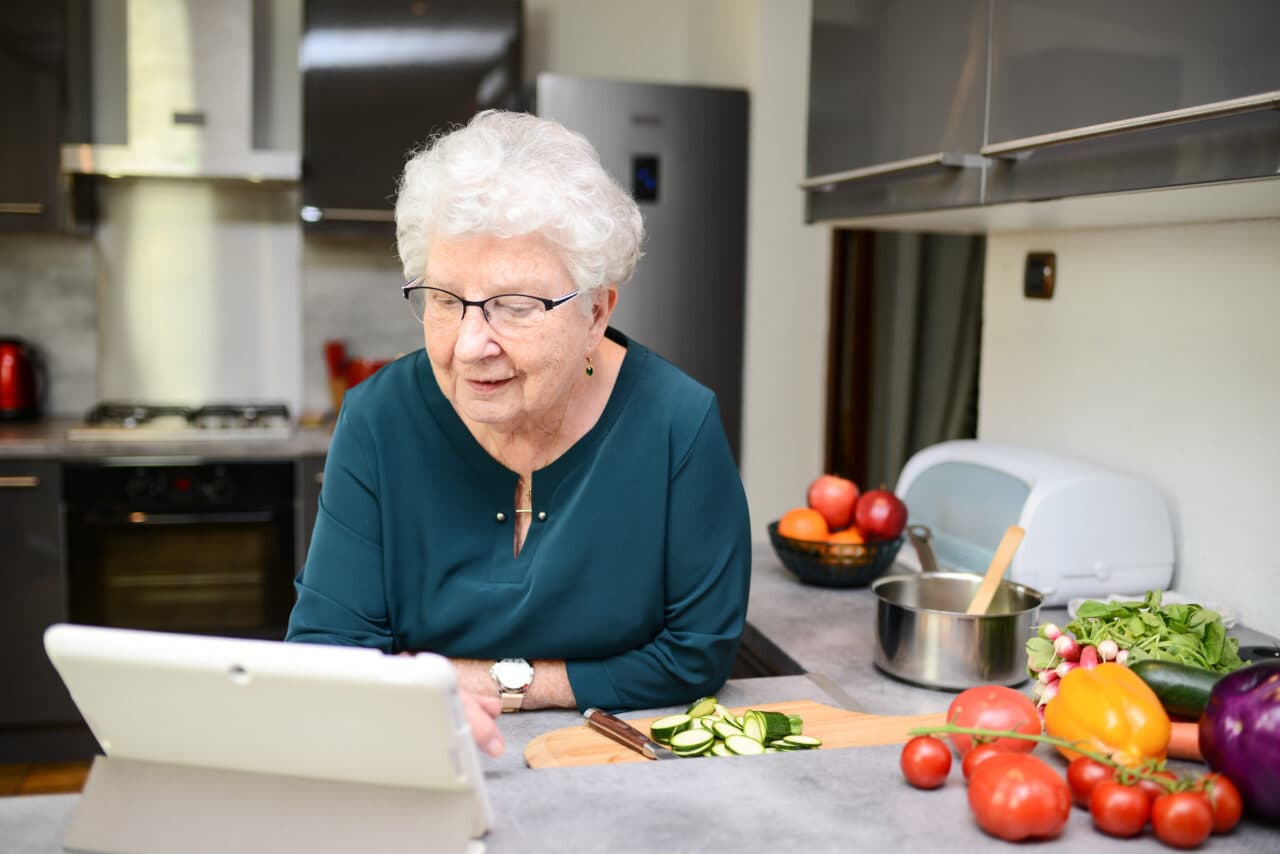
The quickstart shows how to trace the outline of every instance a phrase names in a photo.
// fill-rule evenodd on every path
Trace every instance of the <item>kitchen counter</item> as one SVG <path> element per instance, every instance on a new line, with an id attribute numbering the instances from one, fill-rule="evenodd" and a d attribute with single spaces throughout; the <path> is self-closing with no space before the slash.
<path id="1" fill-rule="evenodd" d="M 67 438 L 67 430 L 81 423 L 81 419 L 73 417 L 54 417 L 35 422 L 21 423 L 0 423 L 0 458 L 52 459 L 74 461 L 137 456 L 198 457 L 204 459 L 285 459 L 306 456 L 324 456 L 327 452 L 333 427 L 298 427 L 289 438 L 240 440 L 198 439 L 185 440 L 105 442 L 72 441 Z"/>
<path id="2" fill-rule="evenodd" d="M 578 715 L 565 710 L 506 715 L 499 722 L 508 746 L 502 758 L 484 758 L 485 778 L 496 819 L 485 841 L 488 852 L 558 852 L 568 850 L 635 852 L 726 850 L 737 851 L 1000 850 L 1000 843 L 978 830 L 970 815 L 958 766 L 943 789 L 931 792 L 912 789 L 901 779 L 898 745 L 739 758 L 537 770 L 524 768 L 523 749 L 531 738 L 554 729 L 579 723 Z M 840 705 L 847 695 L 858 710 L 880 714 L 913 714 L 945 709 L 955 694 L 913 687 L 884 676 L 871 666 L 874 597 L 866 590 L 830 590 L 799 585 L 764 548 L 756 554 L 749 620 L 767 655 L 784 656 L 818 673 L 806 675 L 730 681 L 717 695 L 730 706 L 804 699 Z M 78 796 L 0 798 L 0 851 L 16 854 L 51 854 L 58 851 Z M 1074 809 L 1063 836 L 1036 849 L 1107 851 L 1165 850 L 1149 832 L 1137 840 L 1118 840 L 1094 831 L 1086 811 Z M 1280 829 L 1247 820 L 1229 836 L 1212 838 L 1204 848 L 1212 852 L 1280 850 Z M 1231 632 L 1248 644 L 1266 641 L 1266 637 L 1235 628 Z M 1037 752 L 1057 764 L 1056 755 L 1042 746 Z"/>

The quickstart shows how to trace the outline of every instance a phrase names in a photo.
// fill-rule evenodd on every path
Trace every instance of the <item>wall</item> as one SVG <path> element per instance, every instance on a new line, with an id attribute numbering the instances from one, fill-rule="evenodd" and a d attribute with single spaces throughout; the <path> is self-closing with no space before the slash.
<path id="1" fill-rule="evenodd" d="M 97 339 L 93 245 L 88 239 L 59 235 L 0 234 L 0 337 L 22 337 L 41 353 L 48 369 L 49 389 L 45 404 L 47 413 L 82 415 L 95 401 L 95 366 Z"/>
<path id="2" fill-rule="evenodd" d="M 620 0 L 526 0 L 527 39 L 525 70 L 530 78 L 539 71 L 660 82 L 744 87 L 751 93 L 744 398 L 741 470 L 751 509 L 754 538 L 765 541 L 767 523 L 803 500 L 808 482 L 820 472 L 822 455 L 830 232 L 826 226 L 804 226 L 803 195 L 797 186 L 804 173 L 810 2 L 790 0 L 670 0 L 641 4 Z"/>
<path id="3" fill-rule="evenodd" d="M 1280 453 L 1276 439 L 1280 415 L 1280 336 L 1275 333 L 1280 311 L 1280 219 L 1107 230 L 1028 231 L 988 236 L 979 432 L 983 439 L 1032 444 L 1083 456 L 1156 483 L 1166 494 L 1174 518 L 1177 556 L 1173 588 L 1194 597 L 1235 607 L 1250 627 L 1280 635 L 1280 551 L 1271 537 L 1280 503 Z M 1057 289 L 1052 302 L 1025 300 L 1021 294 L 1023 258 L 1030 249 L 1058 253 Z"/>

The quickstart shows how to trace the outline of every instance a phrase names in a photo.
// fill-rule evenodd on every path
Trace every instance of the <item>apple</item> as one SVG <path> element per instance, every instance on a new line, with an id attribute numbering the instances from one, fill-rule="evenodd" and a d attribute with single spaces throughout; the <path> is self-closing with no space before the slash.
<path id="1" fill-rule="evenodd" d="M 809 507 L 819 512 L 825 519 L 831 532 L 847 528 L 853 519 L 855 505 L 859 496 L 859 489 L 853 481 L 832 474 L 823 474 L 814 480 L 808 488 L 807 501 Z"/>
<path id="2" fill-rule="evenodd" d="M 854 517 L 856 525 L 869 540 L 893 540 L 900 536 L 906 524 L 907 518 L 907 509 L 904 503 L 890 491 L 883 489 L 875 489 L 862 494 L 855 506 Z"/>

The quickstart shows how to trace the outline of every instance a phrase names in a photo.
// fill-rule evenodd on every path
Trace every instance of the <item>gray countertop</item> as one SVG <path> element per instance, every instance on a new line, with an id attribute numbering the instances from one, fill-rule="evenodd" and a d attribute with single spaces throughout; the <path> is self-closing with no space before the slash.
<path id="1" fill-rule="evenodd" d="M 206 459 L 280 459 L 327 454 L 332 427 L 298 427 L 289 438 L 238 440 L 215 439 L 109 442 L 72 441 L 67 438 L 67 430 L 81 423 L 81 419 L 70 417 L 56 417 L 28 423 L 0 423 L 0 459 L 37 459 L 80 460 L 146 456 L 191 457 Z"/>
<path id="2" fill-rule="evenodd" d="M 536 735 L 581 722 L 575 712 L 546 711 L 504 716 L 499 722 L 508 746 L 503 757 L 483 760 L 495 821 L 485 841 L 488 852 L 598 851 L 625 852 L 737 851 L 992 850 L 1001 845 L 976 827 L 967 807 L 964 783 L 957 767 L 943 789 L 927 793 L 907 786 L 898 768 L 899 746 L 887 746 L 738 758 L 531 770 L 523 762 L 523 747 Z M 946 709 L 954 694 L 910 686 L 881 675 L 871 664 L 874 598 L 867 590 L 830 590 L 799 585 L 763 548 L 756 556 L 749 616 L 753 629 L 816 675 L 733 680 L 717 694 L 727 706 L 806 699 L 840 705 L 846 695 L 860 711 L 882 714 L 913 714 Z M 0 798 L 0 852 L 44 854 L 58 851 L 79 796 Z M 1089 852 L 1165 850 L 1149 832 L 1137 840 L 1117 840 L 1094 831 L 1086 812 L 1075 808 L 1061 837 L 1038 848 Z M 1229 836 L 1211 838 L 1205 849 L 1217 852 L 1280 850 L 1280 829 L 1247 820 Z M 1256 633 L 1231 631 L 1248 644 L 1265 639 Z M 1053 764 L 1060 761 L 1046 747 L 1037 751 Z"/>

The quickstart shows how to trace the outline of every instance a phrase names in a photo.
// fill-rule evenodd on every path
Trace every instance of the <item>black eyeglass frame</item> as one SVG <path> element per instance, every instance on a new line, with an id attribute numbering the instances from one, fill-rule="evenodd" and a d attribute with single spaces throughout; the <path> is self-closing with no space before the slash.
<path id="1" fill-rule="evenodd" d="M 479 301 L 468 300 L 443 288 L 423 284 L 424 276 L 419 276 L 404 283 L 402 287 L 402 296 L 409 301 L 411 292 L 417 290 L 431 290 L 445 294 L 457 300 L 462 306 L 459 323 L 464 319 L 467 308 L 473 306 L 479 308 L 487 323 L 492 324 L 491 314 L 485 307 L 489 302 L 507 297 L 523 297 L 540 302 L 548 312 L 578 296 L 582 291 L 579 289 L 556 298 L 547 298 L 521 293 L 508 293 L 498 294 Z"/>

